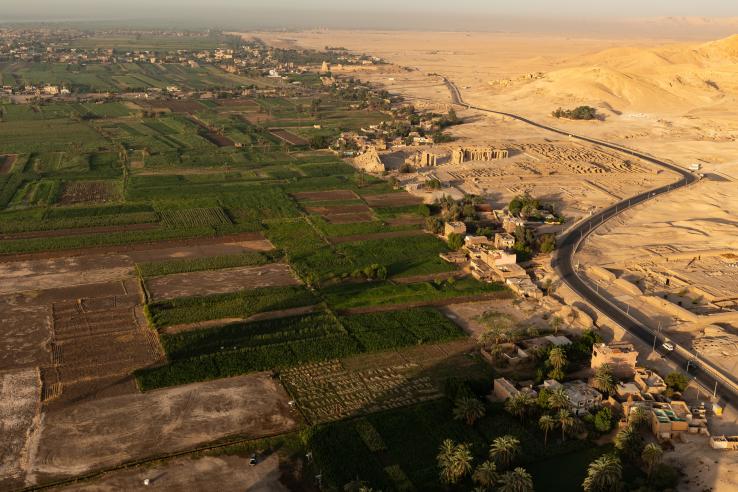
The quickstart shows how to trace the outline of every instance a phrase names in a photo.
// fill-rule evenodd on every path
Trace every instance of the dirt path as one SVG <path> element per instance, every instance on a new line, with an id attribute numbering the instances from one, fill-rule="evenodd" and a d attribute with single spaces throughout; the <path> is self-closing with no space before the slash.
<path id="1" fill-rule="evenodd" d="M 392 281 L 398 284 L 406 284 L 433 281 L 437 279 L 446 280 L 444 279 L 452 278 L 461 279 L 468 275 L 462 271 L 453 271 L 451 272 L 447 272 L 432 274 L 421 275 L 401 277 L 400 278 L 392 277 Z"/>

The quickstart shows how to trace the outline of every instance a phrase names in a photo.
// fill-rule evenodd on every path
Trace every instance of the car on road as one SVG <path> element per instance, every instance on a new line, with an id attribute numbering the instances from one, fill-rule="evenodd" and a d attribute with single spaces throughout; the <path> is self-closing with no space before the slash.
<path id="1" fill-rule="evenodd" d="M 665 350 L 670 351 L 670 352 L 674 350 L 674 345 L 669 341 L 665 341 L 662 345 L 662 346 Z"/>

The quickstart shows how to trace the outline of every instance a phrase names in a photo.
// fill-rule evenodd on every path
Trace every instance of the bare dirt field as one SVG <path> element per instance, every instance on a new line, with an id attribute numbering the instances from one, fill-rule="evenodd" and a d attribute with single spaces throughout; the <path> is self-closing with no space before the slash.
<path id="1" fill-rule="evenodd" d="M 299 201 L 330 201 L 353 200 L 360 198 L 351 190 L 328 190 L 330 191 L 306 192 L 301 192 L 293 193 L 292 196 Z"/>
<path id="2" fill-rule="evenodd" d="M 371 213 L 371 209 L 367 206 L 363 204 L 358 204 L 354 205 L 346 205 L 324 206 L 306 206 L 304 207 L 306 211 L 312 214 L 318 214 L 325 217 L 327 216 L 340 214 L 359 213 Z"/>
<path id="3" fill-rule="evenodd" d="M 472 337 L 476 337 L 485 331 L 484 325 L 479 321 L 479 317 L 488 312 L 494 312 L 508 315 L 514 322 L 541 328 L 548 325 L 542 318 L 541 307 L 533 300 L 524 300 L 517 305 L 511 300 L 503 299 L 499 300 L 488 300 L 477 302 L 461 303 L 444 306 L 440 310 L 448 317 L 467 331 Z"/>
<path id="4" fill-rule="evenodd" d="M 362 197 L 370 207 L 398 207 L 403 206 L 418 205 L 422 203 L 421 199 L 405 193 L 393 193 L 389 194 L 367 195 Z"/>
<path id="5" fill-rule="evenodd" d="M 182 386 L 138 394 L 120 396 L 81 403 L 69 408 L 50 411 L 45 414 L 39 447 L 30 469 L 37 479 L 76 475 L 90 470 L 119 464 L 128 461 L 187 449 L 228 436 L 261 437 L 291 431 L 297 424 L 296 418 L 287 404 L 288 396 L 277 382 L 267 374 L 250 375 Z"/>
<path id="6" fill-rule="evenodd" d="M 242 490 L 252 492 L 286 492 L 290 490 L 280 481 L 282 474 L 280 467 L 282 460 L 278 454 L 272 453 L 265 457 L 255 466 L 249 466 L 249 458 L 236 456 L 207 456 L 200 458 L 177 458 L 158 465 L 121 470 L 109 473 L 95 480 L 52 490 L 63 490 L 69 492 L 114 492 L 126 490 L 134 490 L 142 488 L 144 479 L 150 479 L 149 489 L 160 491 L 177 492 L 185 490 L 195 492 L 226 491 Z"/>
<path id="7" fill-rule="evenodd" d="M 168 109 L 173 112 L 186 113 L 201 111 L 204 107 L 195 101 L 159 101 L 155 103 L 155 107 L 164 107 Z"/>
<path id="8" fill-rule="evenodd" d="M 0 373 L 0 428 L 2 435 L 0 442 L 0 489 L 7 487 L 22 485 L 25 478 L 24 463 L 28 461 L 32 434 L 38 423 L 37 419 L 40 396 L 40 378 L 36 369 L 26 369 L 24 370 Z"/>
<path id="9" fill-rule="evenodd" d="M 154 300 L 174 299 L 179 297 L 198 296 L 239 291 L 245 289 L 276 286 L 297 285 L 298 281 L 287 264 L 280 263 L 253 267 L 240 267 L 225 269 L 177 274 L 158 277 L 147 280 L 147 289 Z"/>

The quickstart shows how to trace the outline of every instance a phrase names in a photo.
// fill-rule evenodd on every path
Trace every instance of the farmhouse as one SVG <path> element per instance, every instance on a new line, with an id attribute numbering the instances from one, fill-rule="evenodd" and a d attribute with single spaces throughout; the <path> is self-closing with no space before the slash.
<path id="1" fill-rule="evenodd" d="M 466 225 L 462 222 L 455 222 L 446 222 L 444 226 L 444 236 L 448 238 L 452 234 L 459 234 L 463 235 L 466 234 Z"/>
<path id="2" fill-rule="evenodd" d="M 567 382 L 562 384 L 555 380 L 546 380 L 542 386 L 543 387 L 553 391 L 559 389 L 563 390 L 569 402 L 571 411 L 578 415 L 583 415 L 587 413 L 592 409 L 602 405 L 602 395 L 596 390 L 587 385 L 584 381 L 575 381 Z"/>

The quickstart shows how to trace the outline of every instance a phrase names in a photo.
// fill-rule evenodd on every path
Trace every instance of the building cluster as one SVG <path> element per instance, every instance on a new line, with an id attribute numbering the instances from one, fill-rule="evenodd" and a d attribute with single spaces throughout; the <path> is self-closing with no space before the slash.
<path id="1" fill-rule="evenodd" d="M 444 235 L 447 239 L 453 234 L 464 236 L 464 244 L 460 251 L 441 254 L 442 259 L 457 264 L 467 264 L 472 276 L 480 281 L 493 282 L 503 282 L 514 292 L 522 296 L 530 298 L 542 298 L 542 293 L 531 280 L 524 268 L 517 264 L 517 255 L 513 249 L 515 242 L 514 236 L 507 232 L 495 233 L 493 239 L 483 236 L 468 235 L 465 223 L 460 221 L 452 221 L 444 224 Z"/>
<path id="2" fill-rule="evenodd" d="M 667 386 L 662 377 L 653 371 L 637 366 L 636 360 L 638 353 L 631 343 L 615 342 L 610 344 L 598 343 L 593 346 L 591 368 L 595 370 L 606 365 L 620 380 L 607 398 L 589 382 L 582 380 L 563 381 L 547 380 L 536 389 L 532 386 L 517 387 L 513 382 L 503 378 L 494 379 L 493 397 L 498 400 L 505 400 L 525 391 L 534 396 L 542 389 L 564 392 L 569 403 L 569 410 L 574 414 L 580 416 L 595 412 L 605 405 L 621 412 L 620 428 L 645 418 L 645 423 L 656 438 L 663 440 L 673 439 L 684 433 L 709 435 L 706 417 L 708 408 L 720 415 L 722 409 L 718 404 L 689 406 L 684 400 L 667 397 Z M 711 438 L 711 446 L 720 449 L 738 449 L 738 438 L 720 436 Z M 518 350 L 511 356 L 512 360 L 530 357 L 531 347 L 516 346 Z M 547 344 L 561 346 L 565 341 L 547 340 Z M 541 344 L 533 343 L 532 348 L 538 348 Z"/>

